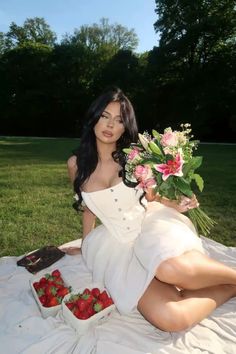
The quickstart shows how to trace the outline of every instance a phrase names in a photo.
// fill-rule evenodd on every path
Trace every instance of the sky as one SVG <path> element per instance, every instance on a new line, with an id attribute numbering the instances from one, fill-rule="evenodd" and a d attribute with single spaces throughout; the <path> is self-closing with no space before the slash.
<path id="1" fill-rule="evenodd" d="M 23 25 L 26 18 L 43 17 L 57 35 L 59 41 L 65 33 L 73 33 L 74 29 L 86 24 L 90 25 L 94 23 L 99 23 L 102 17 L 108 18 L 110 24 L 118 23 L 130 29 L 134 29 L 139 39 L 139 44 L 136 51 L 141 53 L 147 50 L 151 50 L 153 46 L 158 45 L 158 35 L 155 33 L 153 25 L 157 18 L 155 11 L 155 0 L 118 0 L 114 1 L 108 0 L 0 0 L 0 31 L 7 32 L 11 22 L 15 22 L 19 26 Z"/>

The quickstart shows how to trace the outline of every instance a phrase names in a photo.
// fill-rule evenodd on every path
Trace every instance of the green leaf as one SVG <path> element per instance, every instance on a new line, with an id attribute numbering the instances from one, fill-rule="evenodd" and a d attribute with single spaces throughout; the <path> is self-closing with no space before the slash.
<path id="1" fill-rule="evenodd" d="M 191 169 L 191 164 L 189 161 L 188 163 L 184 163 L 182 170 L 184 176 L 186 176 L 189 172 Z"/>
<path id="2" fill-rule="evenodd" d="M 192 169 L 196 169 L 201 166 L 202 162 L 202 158 L 203 160 L 202 156 L 196 156 L 192 158 L 190 162 L 191 166 Z"/>
<path id="3" fill-rule="evenodd" d="M 161 161 L 160 157 L 156 156 L 154 156 L 150 158 L 143 158 L 140 162 L 139 160 L 139 164 L 158 164 L 162 163 L 162 159 Z"/>
<path id="4" fill-rule="evenodd" d="M 189 197 L 192 197 L 193 193 L 190 187 L 190 185 L 185 179 L 181 177 L 177 177 L 175 180 L 175 184 L 177 188 L 178 188 L 181 193 Z"/>
<path id="5" fill-rule="evenodd" d="M 152 141 L 150 141 L 148 146 L 149 146 L 152 152 L 158 155 L 162 156 L 162 153 L 159 147 Z"/>
<path id="6" fill-rule="evenodd" d="M 202 192 L 202 191 L 204 187 L 204 181 L 202 177 L 198 174 L 193 174 L 192 179 L 194 179 L 200 191 Z"/>
<path id="7" fill-rule="evenodd" d="M 168 184 L 164 182 L 164 184 L 163 182 L 159 188 L 159 191 L 160 195 L 167 197 L 169 199 L 175 199 L 175 187 L 173 185 L 169 184 Z"/>
<path id="8" fill-rule="evenodd" d="M 156 168 L 153 168 L 152 171 L 154 175 L 154 177 L 156 181 L 158 186 L 160 186 L 163 181 L 162 178 L 162 174 L 159 172 L 154 169 Z"/>
<path id="9" fill-rule="evenodd" d="M 128 154 L 133 150 L 130 148 L 124 148 L 123 151 L 124 153 Z"/>
<path id="10" fill-rule="evenodd" d="M 201 166 L 202 162 L 202 157 L 200 156 L 195 156 L 197 157 L 192 157 L 190 161 L 188 163 L 184 164 L 183 168 L 183 172 L 184 176 L 188 176 L 187 175 L 191 170 L 195 171 L 194 170 Z"/>

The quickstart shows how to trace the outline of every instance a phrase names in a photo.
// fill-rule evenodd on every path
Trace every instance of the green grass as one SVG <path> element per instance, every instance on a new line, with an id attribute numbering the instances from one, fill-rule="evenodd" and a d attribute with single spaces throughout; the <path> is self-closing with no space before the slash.
<path id="1" fill-rule="evenodd" d="M 0 139 L 0 246 L 0 255 L 19 255 L 33 249 L 50 244 L 57 245 L 79 237 L 81 229 L 81 218 L 71 206 L 73 201 L 73 192 L 67 174 L 66 161 L 70 154 L 72 149 L 78 145 L 78 141 L 71 139 L 41 139 L 19 138 L 8 138 L 6 139 Z"/>
<path id="2" fill-rule="evenodd" d="M 71 206 L 73 201 L 73 192 L 67 175 L 66 160 L 70 156 L 71 150 L 78 145 L 78 141 L 72 139 L 6 138 L 0 138 L 0 256 L 7 255 L 19 255 L 42 246 L 51 244 L 58 245 L 77 238 L 81 236 L 81 218 Z M 204 163 L 199 172 L 205 180 L 205 190 L 199 197 L 201 205 L 208 214 L 217 221 L 218 225 L 213 229 L 210 237 L 229 246 L 236 246 L 236 220 L 234 216 L 236 211 L 236 182 L 235 178 L 236 172 L 236 145 L 201 145 L 198 153 L 204 156 Z"/>

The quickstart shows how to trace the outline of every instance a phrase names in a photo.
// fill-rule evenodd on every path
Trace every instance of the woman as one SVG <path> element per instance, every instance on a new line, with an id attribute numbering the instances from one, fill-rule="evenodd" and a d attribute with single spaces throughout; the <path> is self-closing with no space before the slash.
<path id="1" fill-rule="evenodd" d="M 124 160 L 122 149 L 137 140 L 137 125 L 132 105 L 120 89 L 110 89 L 93 102 L 88 112 L 86 123 L 78 152 L 68 160 L 68 171 L 78 197 L 78 208 L 84 201 L 83 222 L 82 254 L 88 267 L 92 271 L 94 281 L 103 282 L 108 289 L 120 313 L 128 313 L 136 308 L 153 325 L 165 331 L 179 331 L 184 330 L 199 322 L 206 317 L 217 307 L 236 295 L 236 271 L 212 259 L 205 255 L 201 242 L 190 220 L 181 213 L 198 205 L 196 198 L 189 199 L 183 198 L 181 204 L 153 195 L 151 190 L 143 191 L 126 185 L 123 170 Z M 96 217 L 103 223 L 94 229 Z M 68 248 L 67 253 L 75 253 L 76 249 Z"/>

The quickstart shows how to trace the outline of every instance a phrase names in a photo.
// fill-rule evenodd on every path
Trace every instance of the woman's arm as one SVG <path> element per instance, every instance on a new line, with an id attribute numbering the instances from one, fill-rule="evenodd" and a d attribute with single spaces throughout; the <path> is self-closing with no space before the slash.
<path id="1" fill-rule="evenodd" d="M 88 233 L 94 228 L 96 219 L 96 217 L 85 205 L 82 215 L 82 242 Z M 73 184 L 76 177 L 77 171 L 77 157 L 74 155 L 67 160 L 68 173 L 71 183 Z M 62 245 L 59 247 L 66 253 L 70 255 L 74 255 L 80 253 L 81 253 L 81 248 L 77 247 L 72 247 L 68 246 L 64 245 L 66 246 Z"/>
<path id="2" fill-rule="evenodd" d="M 167 199 L 169 198 L 162 197 L 158 194 L 155 194 L 155 193 L 154 189 L 150 188 L 149 187 L 146 191 L 146 195 L 145 196 L 146 198 L 149 202 L 154 201 L 160 202 L 162 204 L 168 207 L 174 208 L 175 209 L 181 213 L 183 213 L 191 209 L 195 208 L 199 206 L 199 203 L 195 195 L 194 195 L 190 198 L 183 196 L 181 197 L 180 201 Z"/>
<path id="3" fill-rule="evenodd" d="M 67 166 L 69 178 L 72 184 L 73 184 L 74 181 L 76 177 L 77 171 L 77 157 L 74 155 L 70 157 L 67 162 Z"/>
<path id="4" fill-rule="evenodd" d="M 95 227 L 96 216 L 85 206 L 82 214 L 82 226 L 83 230 L 82 235 L 82 241 L 88 233 Z M 68 170 L 68 174 L 71 181 L 73 183 L 76 177 L 77 171 L 77 157 L 74 155 L 70 157 L 67 162 Z"/>

